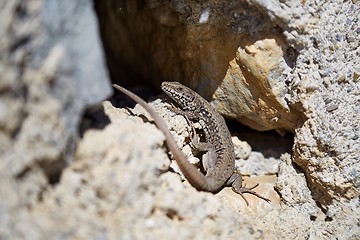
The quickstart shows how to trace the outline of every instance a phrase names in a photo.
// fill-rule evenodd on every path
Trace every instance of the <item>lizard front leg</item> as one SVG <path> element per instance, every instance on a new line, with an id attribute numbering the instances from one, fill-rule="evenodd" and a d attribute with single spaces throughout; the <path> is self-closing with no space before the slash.
<path id="1" fill-rule="evenodd" d="M 191 141 L 190 143 L 191 147 L 198 151 L 205 152 L 207 152 L 203 155 L 202 159 L 202 163 L 205 170 L 206 171 L 207 171 L 212 168 L 215 164 L 217 159 L 217 155 L 212 144 L 205 142 L 201 142 L 199 137 L 194 126 L 193 122 L 189 120 L 189 118 L 193 120 L 197 119 L 196 114 L 190 111 L 185 111 L 181 109 L 176 107 L 172 104 L 171 105 L 170 110 L 185 117 L 185 118 L 192 129 L 192 132 L 190 137 Z"/>
<path id="2" fill-rule="evenodd" d="M 190 124 L 192 128 L 191 142 L 191 146 L 195 149 L 199 151 L 206 152 L 202 157 L 202 161 L 205 171 L 207 171 L 215 166 L 218 157 L 214 147 L 213 144 L 211 144 L 207 142 L 200 142 L 199 136 L 196 132 L 194 125 L 191 121 Z"/>

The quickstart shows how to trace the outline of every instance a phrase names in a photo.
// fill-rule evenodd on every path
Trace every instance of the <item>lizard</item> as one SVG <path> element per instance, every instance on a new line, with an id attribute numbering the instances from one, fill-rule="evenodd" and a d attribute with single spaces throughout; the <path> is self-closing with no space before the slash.
<path id="1" fill-rule="evenodd" d="M 114 88 L 120 91 L 142 106 L 150 115 L 153 119 L 155 124 L 164 135 L 166 143 L 181 171 L 192 186 L 200 191 L 216 193 L 226 186 L 231 186 L 233 191 L 241 195 L 248 206 L 248 202 L 242 193 L 250 193 L 268 202 L 271 201 L 251 190 L 258 186 L 258 184 L 250 188 L 243 187 L 242 182 L 242 176 L 234 172 L 235 168 L 235 154 L 231 136 L 224 119 L 204 98 L 189 88 L 177 82 L 163 82 L 161 86 L 162 90 L 182 108 L 173 110 L 184 115 L 187 119 L 199 121 L 204 131 L 206 142 L 200 142 L 195 132 L 192 138 L 192 143 L 194 147 L 201 151 L 207 151 L 203 160 L 203 164 L 206 171 L 206 175 L 197 170 L 195 166 L 188 162 L 187 158 L 181 151 L 165 122 L 148 103 L 138 96 L 130 91 L 118 85 L 113 84 Z M 194 127 L 192 126 L 194 132 Z"/>

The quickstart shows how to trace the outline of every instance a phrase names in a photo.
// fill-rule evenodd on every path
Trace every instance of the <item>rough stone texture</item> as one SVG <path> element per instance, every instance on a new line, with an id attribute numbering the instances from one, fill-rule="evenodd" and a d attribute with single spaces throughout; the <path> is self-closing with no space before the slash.
<path id="1" fill-rule="evenodd" d="M 186 238 L 201 239 L 209 238 L 234 239 L 240 236 L 250 239 L 263 239 L 272 237 L 272 233 L 256 227 L 252 222 L 259 218 L 279 203 L 276 194 L 268 195 L 270 191 L 275 192 L 269 188 L 262 193 L 273 200 L 272 206 L 260 199 L 248 197 L 251 205 L 247 210 L 247 215 L 239 215 L 233 207 L 246 208 L 241 199 L 232 207 L 229 203 L 235 195 L 231 192 L 222 192 L 217 197 L 210 193 L 198 192 L 188 184 L 184 184 L 177 173 L 166 172 L 170 164 L 165 149 L 159 148 L 164 143 L 164 137 L 154 124 L 144 122 L 141 116 L 148 116 L 144 110 L 137 108 L 130 112 L 125 109 L 116 109 L 108 102 L 104 102 L 104 109 L 111 122 L 105 129 L 87 131 L 77 149 L 74 163 L 62 173 L 60 182 L 55 186 L 42 191 L 41 200 L 36 204 L 31 205 L 31 212 L 16 208 L 25 200 L 13 191 L 17 184 L 13 181 L 2 186 L 2 207 L 8 216 L 3 218 L 0 227 L 1 239 L 19 238 L 38 239 L 61 238 L 81 239 L 91 237 L 117 239 L 152 239 L 167 238 L 182 239 Z M 153 107 L 161 108 L 166 121 L 173 118 L 173 114 L 163 106 L 155 103 Z M 185 138 L 178 138 L 183 145 Z M 10 177 L 2 176 L 5 180 L 10 181 Z M 11 224 L 17 221 L 16 228 Z M 177 122 L 178 126 L 186 124 Z M 130 116 L 134 114 L 141 117 Z M 176 129 L 177 125 L 171 125 Z M 179 232 L 179 228 L 185 230 Z"/>
<path id="2" fill-rule="evenodd" d="M 37 171 L 39 167 L 48 178 L 52 178 L 57 174 L 59 176 L 61 169 L 72 160 L 78 125 L 85 108 L 102 100 L 111 93 L 96 27 L 97 23 L 90 1 L 83 1 L 77 4 L 71 1 L 48 1 L 0 1 L 1 31 L 0 49 L 1 53 L 0 64 L 1 77 L 0 116 L 0 154 L 10 173 L 20 177 Z"/>
<path id="3" fill-rule="evenodd" d="M 359 198 L 360 190 L 360 143 L 359 139 L 360 133 L 360 84 L 357 74 L 360 68 L 360 21 L 359 16 L 360 6 L 359 2 L 355 3 L 349 2 L 343 5 L 336 2 L 332 2 L 319 7 L 315 23 L 307 28 L 309 36 L 302 38 L 306 47 L 298 57 L 298 66 L 294 71 L 295 76 L 292 88 L 298 92 L 294 96 L 293 101 L 300 101 L 306 109 L 307 119 L 301 128 L 297 128 L 294 149 L 294 161 L 302 167 L 307 175 L 308 183 L 315 199 L 322 205 L 327 206 L 326 216 L 332 217 L 342 208 L 337 203 L 342 197 L 349 200 Z"/>
<path id="4" fill-rule="evenodd" d="M 285 99 L 287 92 L 285 80 L 291 69 L 286 65 L 284 53 L 278 43 L 275 39 L 265 39 L 256 41 L 251 45 L 247 44 L 244 48 L 239 47 L 236 52 L 236 58 L 229 62 L 229 68 L 222 84 L 216 91 L 212 97 L 215 99 L 214 104 L 223 113 L 238 120 L 244 124 L 258 130 L 281 129 L 285 129 L 291 132 L 299 123 L 299 116 L 295 111 L 291 111 L 290 107 Z M 233 96 L 230 98 L 226 96 Z"/>
<path id="5" fill-rule="evenodd" d="M 41 232 L 32 232 L 29 224 L 39 216 L 31 211 L 32 207 L 41 204 L 43 191 L 59 180 L 62 170 L 74 159 L 74 150 L 78 132 L 78 126 L 86 107 L 98 103 L 111 93 L 99 36 L 97 32 L 97 20 L 89 1 L 74 2 L 70 0 L 62 1 L 14 1 L 0 0 L 0 70 L 1 74 L 0 87 L 0 173 L 2 188 L 0 192 L 0 239 L 35 239 L 41 236 Z M 38 219 L 39 224 L 45 219 Z M 13 230 L 15 235 L 10 237 Z"/>
<path id="6" fill-rule="evenodd" d="M 102 19 L 101 24 L 102 34 L 106 47 L 110 71 L 114 79 L 132 76 L 136 73 L 138 78 L 143 78 L 154 83 L 159 86 L 161 81 L 167 80 L 182 82 L 193 88 L 202 95 L 211 100 L 213 105 L 222 113 L 258 130 L 268 130 L 273 129 L 294 131 L 297 126 L 303 122 L 303 115 L 298 113 L 287 101 L 288 85 L 291 78 L 290 72 L 294 66 L 297 53 L 296 49 L 298 42 L 293 39 L 289 42 L 287 38 L 295 38 L 296 31 L 285 34 L 292 29 L 303 27 L 304 21 L 292 21 L 293 17 L 307 11 L 301 8 L 289 9 L 286 16 L 276 16 L 268 15 L 279 13 L 266 12 L 265 5 L 255 1 L 250 4 L 244 1 L 209 1 L 202 3 L 189 3 L 154 1 L 107 1 L 112 4 L 101 4 L 101 1 L 96 1 L 99 15 Z M 283 10 L 281 4 L 273 1 L 269 7 L 276 7 L 279 12 Z M 209 19 L 203 23 L 199 23 L 200 16 L 209 13 Z M 282 31 L 280 24 L 290 29 Z M 274 17 L 279 23 L 272 21 Z M 126 67 L 118 68 L 119 64 Z"/>
<path id="7" fill-rule="evenodd" d="M 222 113 L 258 130 L 275 129 L 281 133 L 285 130 L 295 132 L 295 139 L 293 160 L 304 172 L 315 201 L 325 208 L 326 215 L 332 217 L 339 209 L 338 202 L 359 198 L 360 163 L 359 158 L 360 146 L 359 142 L 360 110 L 359 98 L 360 94 L 359 73 L 360 30 L 358 14 L 360 10 L 358 1 L 341 2 L 336 0 L 324 2 L 308 1 L 289 1 L 285 2 L 271 1 L 210 1 L 198 3 L 163 2 L 162 1 L 112 1 L 112 5 L 98 4 L 98 13 L 107 27 L 102 28 L 102 35 L 105 43 L 111 47 L 112 52 L 108 54 L 111 58 L 110 71 L 116 78 L 126 74 L 133 74 L 137 68 L 144 69 L 137 75 L 158 85 L 162 80 L 171 80 L 183 82 L 211 100 L 213 105 Z M 122 72 L 111 67 L 119 61 L 134 64 Z M 126 38 L 123 34 L 114 35 L 112 31 L 127 32 Z M 133 57 L 139 55 L 143 56 L 132 62 Z M 120 9 L 116 16 L 113 9 Z M 112 48 L 114 42 L 119 45 Z"/>
<path id="8" fill-rule="evenodd" d="M 147 80 L 157 86 L 161 80 L 181 81 L 208 98 L 219 111 L 258 130 L 275 129 L 281 134 L 284 130 L 295 132 L 294 141 L 261 133 L 255 138 L 236 132 L 233 139 L 236 149 L 238 170 L 244 174 L 244 182 L 248 187 L 260 182 L 255 191 L 272 200 L 271 204 L 245 193 L 249 206 L 227 187 L 216 195 L 195 191 L 177 172 L 176 164 L 170 162 L 163 136 L 152 123 L 147 113 L 138 106 L 133 109 L 118 109 L 104 101 L 102 111 L 111 120 L 104 129 L 86 131 L 81 139 L 77 137 L 80 119 L 85 108 L 101 101 L 111 92 L 97 30 L 97 24 L 90 1 L 51 0 L 35 1 L 0 1 L 0 164 L 0 239 L 240 239 L 360 239 L 359 175 L 360 169 L 359 123 L 360 119 L 359 2 L 355 1 L 204 1 L 95 1 L 94 5 L 99 17 L 106 58 L 113 79 Z M 168 123 L 179 145 L 192 163 L 199 164 L 201 157 L 189 147 L 189 127 L 184 118 L 170 112 L 159 99 L 151 103 Z M 287 146 L 293 143 L 293 156 Z M 273 145 L 275 150 L 265 148 Z"/>

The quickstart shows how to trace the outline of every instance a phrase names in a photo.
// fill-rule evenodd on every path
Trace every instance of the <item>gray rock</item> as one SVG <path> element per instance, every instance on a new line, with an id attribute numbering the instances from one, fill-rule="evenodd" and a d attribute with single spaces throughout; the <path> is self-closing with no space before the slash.
<path id="1" fill-rule="evenodd" d="M 5 1 L 1 9 L 2 37 L 0 44 L 1 54 L 0 67 L 6 73 L 2 76 L 0 108 L 1 143 L 0 151 L 3 155 L 3 160 L 12 174 L 20 175 L 36 166 L 40 166 L 48 177 L 60 172 L 65 165 L 71 161 L 78 132 L 78 126 L 85 108 L 98 103 L 110 94 L 111 90 L 105 67 L 104 59 L 97 30 L 97 22 L 89 0 L 76 3 L 69 1 L 53 1 L 49 0 L 41 3 L 29 2 L 11 2 Z M 9 18 L 16 19 L 10 22 Z"/>

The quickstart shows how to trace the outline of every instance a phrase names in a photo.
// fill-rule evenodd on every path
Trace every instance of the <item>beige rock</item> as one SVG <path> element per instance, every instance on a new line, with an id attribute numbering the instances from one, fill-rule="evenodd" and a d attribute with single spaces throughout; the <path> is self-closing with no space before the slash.
<path id="1" fill-rule="evenodd" d="M 240 141 L 238 137 L 237 136 L 233 136 L 235 137 L 232 137 L 232 141 L 234 145 L 235 155 L 237 159 L 247 159 L 249 156 L 251 152 L 251 147 L 248 143 L 244 141 Z"/>
<path id="2" fill-rule="evenodd" d="M 183 183 L 177 173 L 163 172 L 165 162 L 169 165 L 164 149 L 159 148 L 164 140 L 164 136 L 156 127 L 140 117 L 144 115 L 138 107 L 132 112 L 114 108 L 109 102 L 104 102 L 104 108 L 106 113 L 112 121 L 104 130 L 93 130 L 86 132 L 78 148 L 75 161 L 71 168 L 67 169 L 58 187 L 47 193 L 47 199 L 42 206 L 51 206 L 54 198 L 60 202 L 65 211 L 70 207 L 82 210 L 69 213 L 68 218 L 72 219 L 79 214 L 84 218 L 77 219 L 80 223 L 92 216 L 95 221 L 89 219 L 91 228 L 80 227 L 72 232 L 72 237 L 102 234 L 109 237 L 120 236 L 142 239 L 153 239 L 168 236 L 176 239 L 189 238 L 196 235 L 196 239 L 206 238 L 217 235 L 221 238 L 236 238 L 236 236 L 245 236 L 251 239 L 256 237 L 261 231 L 249 225 L 249 221 L 246 216 L 239 217 L 231 208 L 221 203 L 217 197 L 210 193 L 198 192 L 191 186 Z M 158 102 L 152 105 L 165 115 L 170 111 Z M 58 231 L 64 231 L 70 226 L 61 226 Z M 102 226 L 106 226 L 107 231 L 101 231 Z M 101 222 L 96 219 L 99 213 L 101 217 Z M 178 228 L 188 229 L 179 233 Z M 55 226 L 51 226 L 46 232 L 50 230 Z M 201 225 L 201 229 L 194 227 Z M 180 126 L 181 121 L 175 125 Z M 267 236 L 262 233 L 262 237 Z"/>
<path id="3" fill-rule="evenodd" d="M 15 177 L 34 171 L 33 177 L 40 171 L 52 182 L 59 178 L 61 171 L 72 159 L 80 120 L 85 108 L 98 102 L 108 96 L 111 92 L 105 68 L 97 32 L 95 16 L 89 1 L 85 1 L 83 10 L 79 10 L 73 2 L 50 5 L 37 1 L 15 2 L 1 1 L 0 20 L 1 24 L 0 33 L 2 37 L 0 41 L 0 71 L 2 72 L 0 84 L 1 93 L 0 98 L 0 153 L 8 169 Z M 54 11 L 62 13 L 54 18 Z M 83 89 L 86 83 L 88 87 L 85 94 Z M 91 45 L 92 52 L 87 46 L 84 42 Z M 76 21 L 72 17 L 78 19 L 77 24 L 72 24 Z M 44 184 L 42 180 L 38 182 Z M 38 189 L 46 186 L 42 185 Z"/>
<path id="4" fill-rule="evenodd" d="M 289 73 L 290 69 L 286 64 L 284 58 L 284 54 L 277 42 L 273 39 L 264 39 L 253 44 L 237 50 L 236 55 L 236 59 L 230 61 L 229 68 L 223 82 L 213 95 L 214 104 L 220 112 L 230 117 L 238 120 L 244 124 L 258 130 L 283 129 L 289 131 L 293 131 L 298 123 L 296 119 L 300 117 L 294 112 L 292 112 L 285 99 L 288 90 L 286 85 L 280 75 Z"/>
<path id="5" fill-rule="evenodd" d="M 164 80 L 178 81 L 184 83 L 212 101 L 213 106 L 227 117 L 233 118 L 255 129 L 262 130 L 269 130 L 273 129 L 292 131 L 301 123 L 302 115 L 290 106 L 286 97 L 290 93 L 285 81 L 290 76 L 292 60 L 288 53 L 293 49 L 283 37 L 276 33 L 275 29 L 261 12 L 251 10 L 249 5 L 234 1 L 230 4 L 214 1 L 211 6 L 189 5 L 188 9 L 166 3 L 162 5 L 153 1 L 146 2 L 148 9 L 141 8 L 135 1 L 125 5 L 113 6 L 127 16 L 126 21 L 122 21 L 114 14 L 113 10 L 102 4 L 98 4 L 98 11 L 105 27 L 102 32 L 104 41 L 111 49 L 110 72 L 118 78 L 130 74 L 140 67 L 143 71 L 137 71 L 142 77 L 157 85 Z M 127 70 L 120 70 L 117 66 L 125 61 L 132 63 Z M 205 13 L 210 17 L 205 21 L 200 19 Z M 262 22 L 254 28 L 252 22 Z M 143 19 L 147 19 L 147 27 L 144 27 Z M 133 39 L 137 39 L 137 47 L 133 43 Z M 287 36 L 297 35 L 295 31 Z M 224 11 L 229 11 L 229 15 L 224 15 Z M 114 35 L 114 31 L 122 34 Z M 143 53 L 144 57 L 136 57 Z M 286 16 L 289 21 L 292 17 Z M 247 30 L 254 33 L 249 34 Z"/>
<path id="6" fill-rule="evenodd" d="M 359 239 L 359 124 L 359 62 L 358 19 L 359 5 L 354 1 L 330 0 L 325 3 L 310 1 L 155 1 L 71 1 L 14 1 L 0 0 L 0 198 L 0 239 L 265 239 Z M 134 84 L 141 79 L 158 86 L 162 80 L 183 82 L 201 94 L 226 116 L 234 118 L 258 130 L 274 129 L 283 135 L 284 129 L 295 133 L 292 157 L 286 154 L 291 140 L 281 141 L 272 133 L 250 133 L 259 136 L 256 140 L 248 135 L 244 138 L 253 151 L 247 145 L 245 168 L 237 168 L 243 175 L 246 186 L 260 185 L 254 190 L 272 200 L 270 204 L 249 194 L 243 194 L 249 202 L 248 208 L 239 195 L 226 188 L 217 194 L 199 192 L 185 182 L 170 162 L 163 136 L 156 128 L 146 112 L 139 107 L 132 109 L 116 109 L 107 101 L 101 109 L 97 106 L 111 91 L 107 71 L 108 66 L 112 79 Z M 190 128 L 182 117 L 170 112 L 159 99 L 151 103 L 168 123 L 178 144 L 195 164 L 201 156 L 188 146 Z M 88 129 L 81 124 L 90 118 L 101 119 L 107 116 L 111 122 L 101 122 L 99 129 Z M 98 15 L 102 40 L 101 45 L 93 4 Z M 94 109 L 98 109 L 98 115 L 87 116 Z M 274 150 L 258 147 L 276 145 Z M 234 124 L 236 135 L 238 125 Z"/>

